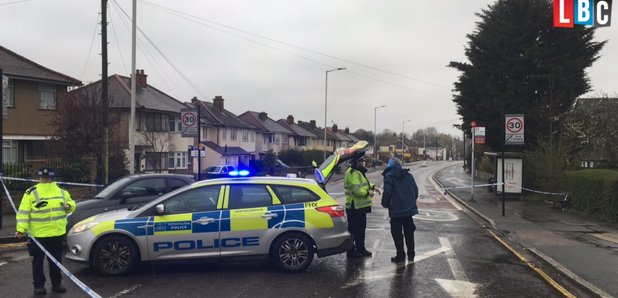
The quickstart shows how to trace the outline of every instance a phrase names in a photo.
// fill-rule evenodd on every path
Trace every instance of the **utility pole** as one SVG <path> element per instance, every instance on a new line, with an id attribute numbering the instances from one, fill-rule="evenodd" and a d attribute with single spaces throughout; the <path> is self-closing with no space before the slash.
<path id="1" fill-rule="evenodd" d="M 136 10 L 137 6 L 136 1 L 138 0 L 132 0 L 132 7 L 133 8 L 132 15 L 132 44 L 131 53 L 132 57 L 131 74 L 131 100 L 130 115 L 128 136 L 129 144 L 129 160 L 130 174 L 135 174 L 135 119 L 136 97 L 136 78 L 137 80 L 136 71 Z"/>
<path id="2" fill-rule="evenodd" d="M 0 111 L 2 111 L 2 117 L 0 117 L 0 143 L 3 143 L 3 121 L 5 117 L 4 116 L 4 99 L 5 101 L 4 94 L 4 79 L 3 70 L 4 69 L 0 68 Z M 2 214 L 3 210 L 2 205 L 2 192 L 0 192 L 0 229 L 2 229 Z M 4 174 L 3 171 L 3 158 L 2 151 L 4 150 L 0 150 L 0 173 Z"/>
<path id="3" fill-rule="evenodd" d="M 102 110 L 103 141 L 102 152 L 102 183 L 106 185 L 108 184 L 108 175 L 109 171 L 108 158 L 109 134 L 108 119 L 108 71 L 107 48 L 107 0 L 101 0 L 101 11 L 102 15 L 101 19 L 102 53 Z"/>

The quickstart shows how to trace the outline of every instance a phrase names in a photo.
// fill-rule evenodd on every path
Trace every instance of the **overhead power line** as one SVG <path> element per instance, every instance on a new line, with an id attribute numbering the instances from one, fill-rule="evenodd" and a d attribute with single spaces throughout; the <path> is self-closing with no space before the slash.
<path id="1" fill-rule="evenodd" d="M 277 40 L 269 37 L 254 33 L 217 22 L 196 16 L 180 11 L 144 0 L 143 3 L 165 10 L 170 11 L 176 14 L 199 20 L 213 24 L 246 34 L 294 48 L 309 52 L 326 57 L 359 66 L 369 69 L 389 74 L 395 76 L 411 80 L 425 84 L 443 88 L 450 89 L 450 87 L 435 83 L 429 82 L 383 69 L 365 64 L 342 58 L 314 50 L 310 49 L 286 42 Z"/>

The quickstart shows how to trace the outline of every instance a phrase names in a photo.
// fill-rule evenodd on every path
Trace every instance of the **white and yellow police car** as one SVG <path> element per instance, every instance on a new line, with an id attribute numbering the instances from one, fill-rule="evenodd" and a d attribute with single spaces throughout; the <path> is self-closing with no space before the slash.
<path id="1" fill-rule="evenodd" d="M 134 210 L 119 210 L 93 216 L 78 223 L 67 234 L 67 252 L 66 259 L 89 264 L 100 272 L 109 275 L 123 274 L 133 269 L 142 261 L 152 261 L 209 258 L 234 258 L 247 257 L 272 260 L 278 268 L 290 272 L 304 271 L 311 263 L 315 253 L 319 257 L 342 253 L 352 247 L 351 237 L 347 230 L 343 208 L 313 180 L 306 179 L 275 177 L 245 177 L 241 178 L 226 178 L 201 181 L 167 194 Z"/>

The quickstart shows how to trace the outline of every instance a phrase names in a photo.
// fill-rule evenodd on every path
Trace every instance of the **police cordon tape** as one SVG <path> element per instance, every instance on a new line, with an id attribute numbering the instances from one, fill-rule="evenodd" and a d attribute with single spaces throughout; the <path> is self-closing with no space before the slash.
<path id="1" fill-rule="evenodd" d="M 77 183 L 71 182 L 57 182 L 57 184 L 62 185 L 78 186 L 97 187 L 104 187 L 104 185 L 96 184 Z M 35 182 L 35 183 L 39 182 L 39 180 L 31 179 L 8 177 L 3 177 L 1 172 L 0 175 L 0 179 L 5 180 L 19 181 L 30 182 Z"/>
<path id="2" fill-rule="evenodd" d="M 568 194 L 566 193 L 560 193 L 550 192 L 540 191 L 523 187 L 514 187 L 531 192 L 540 194 L 553 195 L 558 195 L 565 196 Z M 470 188 L 473 186 L 469 185 L 468 185 L 463 186 L 449 187 L 443 188 L 445 195 L 447 192 L 447 190 L 456 189 Z M 485 184 L 474 184 L 474 187 L 498 186 L 500 186 L 504 183 L 489 183 Z"/>
<path id="3" fill-rule="evenodd" d="M 65 267 L 50 254 L 36 239 L 28 234 L 25 235 L 36 244 L 47 256 L 49 260 L 52 260 L 64 274 L 89 296 L 95 298 L 100 298 L 102 297 L 93 290 L 87 286 L 76 277 Z M 18 211 L 14 203 L 9 191 L 4 183 L 4 181 L 0 180 L 6 195 L 16 215 Z M 73 182 L 71 185 L 75 185 Z M 20 179 L 19 177 L 15 179 Z M 6 177 L 2 177 L 3 179 Z"/>

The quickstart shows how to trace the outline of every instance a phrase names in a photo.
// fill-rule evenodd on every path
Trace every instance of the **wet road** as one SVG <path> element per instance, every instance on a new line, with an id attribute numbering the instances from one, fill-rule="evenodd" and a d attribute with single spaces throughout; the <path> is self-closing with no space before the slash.
<path id="1" fill-rule="evenodd" d="M 559 293 L 503 247 L 480 225 L 446 199 L 435 189 L 429 175 L 441 167 L 448 166 L 447 162 L 428 162 L 424 168 L 418 163 L 413 165 L 412 170 L 420 189 L 419 205 L 420 214 L 415 217 L 416 258 L 414 263 L 392 264 L 389 259 L 395 254 L 394 246 L 390 235 L 387 211 L 379 206 L 379 196 L 375 198 L 373 212 L 368 215 L 367 246 L 374 254 L 371 258 L 351 259 L 342 254 L 315 260 L 306 272 L 298 274 L 288 274 L 279 272 L 271 265 L 264 263 L 203 263 L 145 264 L 136 272 L 122 277 L 102 277 L 84 265 L 66 262 L 68 268 L 79 278 L 103 297 L 206 297 L 211 296 L 236 297 L 561 297 Z M 4 296 L 31 297 L 30 263 L 24 249 L 1 253 L 8 262 L 0 267 L 0 289 Z M 327 188 L 339 201 L 343 203 L 343 182 L 334 182 Z M 64 280 L 70 292 L 63 297 L 82 297 L 79 289 L 69 281 Z M 370 180 L 378 185 L 382 184 L 380 172 L 368 173 Z"/>

